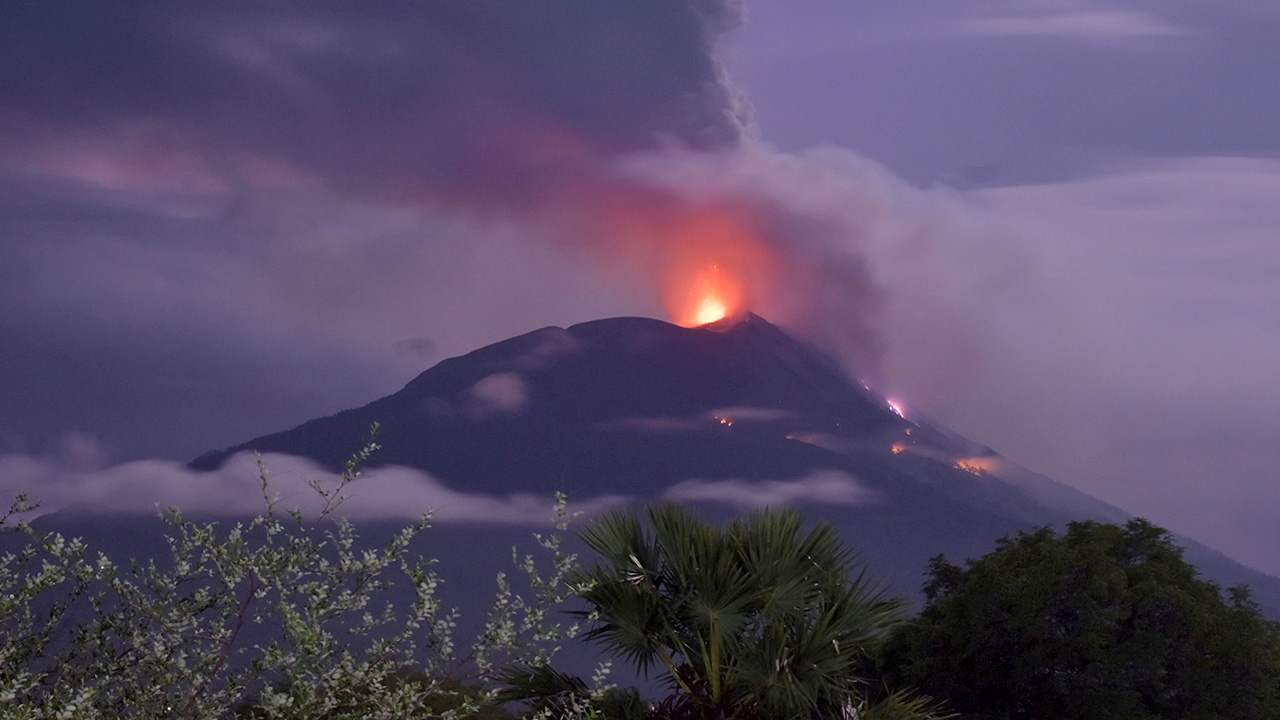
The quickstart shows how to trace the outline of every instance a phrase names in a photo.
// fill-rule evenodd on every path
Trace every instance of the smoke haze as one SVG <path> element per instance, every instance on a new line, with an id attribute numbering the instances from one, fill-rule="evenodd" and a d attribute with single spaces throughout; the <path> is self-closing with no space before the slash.
<path id="1" fill-rule="evenodd" d="M 16 2 L 0 5 L 0 450 L 11 462 L 99 467 L 151 458 L 181 460 L 389 394 L 434 361 L 533 329 L 617 315 L 677 316 L 690 277 L 716 263 L 760 314 L 834 352 L 865 380 L 1031 467 L 1279 573 L 1276 484 L 1280 351 L 1274 227 L 1280 226 L 1272 9 L 1215 10 L 1190 2 L 1012 4 L 995 0 L 940 6 L 754 2 L 748 9 L 715 0 L 562 0 L 381 3 L 354 9 L 339 3 Z M 477 413 L 517 409 L 521 391 L 508 379 L 477 389 Z M 734 76 L 752 90 L 755 108 L 729 76 L 720 50 L 746 33 L 755 50 L 732 47 Z"/>
<path id="2" fill-rule="evenodd" d="M 388 361 L 386 351 L 412 340 L 459 350 L 524 330 L 545 316 L 570 321 L 620 312 L 674 316 L 693 275 L 714 263 L 738 285 L 749 306 L 836 348 L 868 377 L 878 377 L 883 345 L 874 326 L 878 291 L 856 241 L 859 230 L 796 211 L 787 197 L 715 180 L 720 156 L 768 163 L 771 154 L 752 141 L 748 107 L 714 51 L 717 39 L 740 22 L 741 10 L 732 2 L 558 2 L 393 3 L 355 11 L 328 3 L 175 6 L 150 2 L 6 5 L 0 66 L 8 80 L 0 91 L 0 263 L 7 289 L 0 325 L 27 350 L 0 355 L 0 368 L 29 387 L 57 386 L 42 399 L 11 390 L 0 432 L 10 450 L 48 451 L 66 431 L 92 431 L 129 458 L 157 451 L 195 454 L 200 448 L 157 433 L 150 449 L 79 404 L 103 385 L 135 387 L 135 401 L 106 397 L 101 409 L 135 426 L 192 405 L 217 406 L 243 418 L 255 396 L 268 395 L 269 411 L 240 438 L 269 428 L 287 407 L 315 414 L 388 389 L 387 373 L 403 378 L 415 354 Z M 356 380 L 318 406 L 309 389 L 334 383 L 325 367 L 354 368 Z M 247 364 L 258 373 L 230 397 L 210 398 L 212 387 L 237 383 Z M 207 445 L 237 439 L 206 425 L 184 430 Z M 273 357 L 283 343 L 312 370 L 309 377 L 284 368 L 295 360 Z M 453 330 L 464 341 L 438 336 L 442 324 L 483 326 L 488 332 Z M 692 188 L 678 176 L 701 164 L 708 181 Z M 73 375 L 88 386 L 67 386 L 49 373 Z M 552 296 L 530 311 L 527 297 Z M 467 285 L 471 268 L 486 282 Z"/>

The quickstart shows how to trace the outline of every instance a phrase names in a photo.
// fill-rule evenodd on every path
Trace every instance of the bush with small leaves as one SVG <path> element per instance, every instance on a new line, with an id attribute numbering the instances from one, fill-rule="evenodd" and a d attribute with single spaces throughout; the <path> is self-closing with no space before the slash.
<path id="1" fill-rule="evenodd" d="M 558 531 L 537 539 L 553 560 L 545 575 L 532 555 L 516 559 L 529 580 L 529 593 L 516 592 L 506 575 L 498 576 L 498 592 L 485 629 L 470 645 L 460 646 L 456 636 L 458 613 L 443 604 L 435 561 L 412 555 L 409 543 L 429 526 L 429 516 L 407 526 L 377 550 L 361 547 L 354 525 L 336 514 L 363 461 L 378 447 L 372 440 L 349 462 L 336 487 L 313 484 L 324 505 L 311 521 L 298 512 L 278 513 L 266 469 L 259 463 L 266 511 L 257 517 L 228 526 L 190 521 L 174 508 L 167 511 L 168 558 L 123 566 L 79 542 L 11 520 L 36 507 L 22 495 L 0 522 L 7 530 L 26 533 L 29 541 L 21 551 L 0 556 L 0 717 L 101 718 L 423 718 L 504 717 L 488 687 L 501 666 L 543 663 L 577 628 L 550 622 L 550 608 L 568 596 L 566 579 L 575 569 L 575 557 L 563 550 L 560 535 L 569 521 L 562 496 L 557 501 Z"/>

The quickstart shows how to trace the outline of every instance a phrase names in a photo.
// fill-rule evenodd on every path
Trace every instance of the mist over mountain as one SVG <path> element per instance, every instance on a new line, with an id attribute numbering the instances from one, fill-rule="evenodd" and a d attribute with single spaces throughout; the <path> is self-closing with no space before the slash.
<path id="1" fill-rule="evenodd" d="M 370 466 L 403 466 L 423 471 L 456 491 L 494 495 L 564 491 L 573 501 L 612 496 L 634 503 L 675 500 L 697 504 L 713 517 L 723 517 L 759 506 L 787 504 L 804 508 L 810 517 L 832 519 L 874 572 L 903 593 L 918 592 L 928 558 L 944 552 L 953 562 L 986 553 L 1000 535 L 1084 518 L 1117 523 L 1130 516 L 1124 511 L 1020 466 L 908 409 L 901 408 L 849 376 L 835 361 L 757 316 L 750 314 L 693 329 L 644 318 L 617 318 L 538 330 L 436 364 L 395 393 L 366 405 L 198 457 L 191 467 L 211 471 L 245 450 L 301 456 L 337 470 L 366 439 L 374 422 L 382 427 Z M 1196 542 L 1178 539 L 1206 577 L 1226 586 L 1248 583 L 1270 616 L 1280 618 L 1280 580 L 1243 566 Z"/>

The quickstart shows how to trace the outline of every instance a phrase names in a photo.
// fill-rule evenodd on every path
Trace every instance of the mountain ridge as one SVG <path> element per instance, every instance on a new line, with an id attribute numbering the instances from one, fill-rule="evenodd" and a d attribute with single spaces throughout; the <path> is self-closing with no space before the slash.
<path id="1" fill-rule="evenodd" d="M 754 314 L 689 329 L 646 318 L 613 318 L 532 331 L 437 363 L 385 398 L 196 458 L 193 469 L 214 469 L 234 453 L 250 450 L 301 455 L 338 470 L 365 440 L 374 421 L 383 428 L 371 465 L 403 465 L 427 472 L 455 490 L 495 494 L 563 491 L 576 500 L 614 494 L 639 500 L 692 499 L 715 513 L 740 505 L 734 497 L 770 483 L 792 483 L 793 502 L 830 519 L 904 590 L 916 591 L 926 560 L 942 552 L 957 560 L 984 554 L 1005 534 L 1081 519 L 1122 522 L 1131 515 L 1073 488 L 1020 467 L 986 447 L 912 412 L 908 416 L 843 370 L 836 361 Z M 1179 537 L 1191 559 L 1206 563 L 1205 575 L 1226 585 L 1249 583 L 1272 617 L 1280 617 L 1280 580 L 1241 565 L 1194 541 Z"/>

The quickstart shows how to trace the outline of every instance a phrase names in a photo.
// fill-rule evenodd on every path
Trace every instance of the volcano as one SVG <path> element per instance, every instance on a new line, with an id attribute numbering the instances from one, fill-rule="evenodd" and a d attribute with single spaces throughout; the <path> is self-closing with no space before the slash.
<path id="1" fill-rule="evenodd" d="M 494 494 L 565 491 L 572 501 L 615 495 L 636 503 L 670 499 L 699 504 L 706 512 L 725 516 L 765 504 L 789 504 L 834 522 L 870 568 L 905 594 L 919 589 L 927 559 L 943 552 L 954 561 L 983 554 L 1004 534 L 1083 519 L 1123 523 L 1128 513 L 1019 465 L 913 412 L 905 412 L 849 375 L 836 361 L 757 316 L 750 314 L 690 329 L 646 318 L 616 318 L 538 330 L 436 364 L 395 393 L 366 405 L 198 457 L 191 466 L 210 471 L 244 450 L 302 456 L 339 470 L 379 423 L 379 449 L 369 464 L 407 466 L 425 471 L 456 490 Z M 1270 616 L 1280 618 L 1280 580 L 1245 567 L 1192 540 L 1178 539 L 1205 576 L 1225 586 L 1248 584 Z"/>

